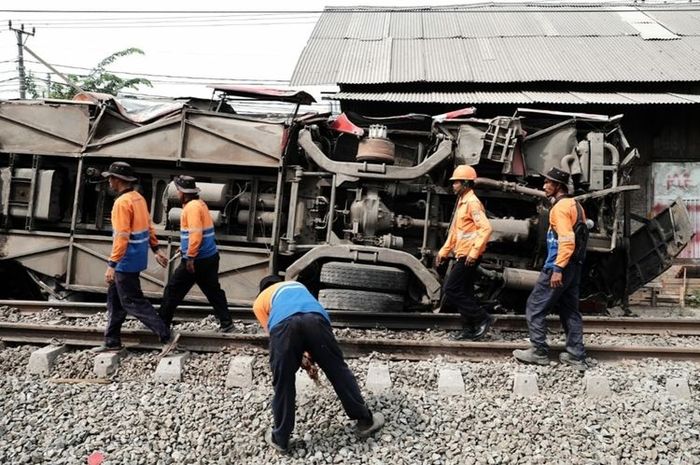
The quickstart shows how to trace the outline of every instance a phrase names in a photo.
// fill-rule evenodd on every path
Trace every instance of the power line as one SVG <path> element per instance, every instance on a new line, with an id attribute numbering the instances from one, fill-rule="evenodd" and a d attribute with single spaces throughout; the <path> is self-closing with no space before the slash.
<path id="1" fill-rule="evenodd" d="M 152 24 L 141 23 L 137 25 L 132 24 L 106 25 L 57 25 L 45 25 L 43 26 L 39 23 L 27 23 L 34 26 L 39 26 L 43 29 L 128 29 L 151 28 L 171 28 L 176 27 L 180 28 L 203 27 L 229 27 L 270 26 L 293 25 L 299 25 L 316 24 L 315 20 L 311 21 L 285 22 L 269 22 L 265 23 L 259 22 L 249 22 L 209 23 L 181 23 L 167 22 Z"/>
<path id="2" fill-rule="evenodd" d="M 278 26 L 304 24 L 316 24 L 316 18 L 306 21 L 289 21 L 257 22 L 252 20 L 240 21 L 213 22 L 211 20 L 200 22 L 192 21 L 186 22 L 164 21 L 145 23 L 139 23 L 125 22 L 113 24 L 88 23 L 74 24 L 63 24 L 57 25 L 38 22 L 28 22 L 27 24 L 34 26 L 38 26 L 44 29 L 135 29 L 160 27 L 164 28 L 181 27 L 223 27 L 236 26 L 240 27 L 251 26 Z"/>
<path id="3" fill-rule="evenodd" d="M 191 15 L 174 17 L 170 16 L 128 17 L 130 18 L 110 17 L 74 18 L 41 18 L 40 20 L 52 23 L 89 22 L 105 22 L 140 21 L 167 20 L 171 21 L 176 20 L 204 20 L 208 19 L 217 20 L 224 20 L 233 19 L 237 20 L 254 19 L 264 19 L 266 20 L 273 19 L 277 20 L 307 18 L 317 17 L 320 13 L 297 13 L 299 14 L 279 15 L 275 15 L 275 18 L 260 18 L 260 16 L 267 16 L 258 14 L 237 14 L 197 15 L 194 17 Z M 19 19 L 15 22 L 27 22 L 35 20 L 36 18 Z"/>
<path id="4" fill-rule="evenodd" d="M 285 24 L 310 21 L 316 21 L 320 15 L 289 16 L 269 18 L 250 15 L 242 17 L 229 16 L 180 17 L 171 18 L 163 17 L 141 18 L 102 18 L 98 20 L 89 18 L 83 19 L 66 19 L 62 20 L 46 19 L 26 19 L 22 21 L 27 24 L 56 28 L 72 26 L 77 27 L 86 27 L 92 25 L 97 25 L 111 27 L 128 25 L 139 26 L 162 24 L 174 25 L 191 24 L 211 24 L 220 23 L 241 25 L 250 24 Z"/>
<path id="5" fill-rule="evenodd" d="M 109 20 L 105 18 L 100 20 L 88 19 L 63 20 L 41 19 L 25 19 L 21 21 L 24 23 L 45 26 L 57 27 L 72 26 L 95 25 L 105 25 L 107 26 L 129 24 L 139 25 L 167 23 L 177 24 L 194 23 L 229 23 L 233 24 L 262 23 L 285 24 L 289 22 L 310 21 L 316 21 L 320 15 L 302 15 L 304 16 L 267 17 L 221 17 L 186 17 L 168 18 L 164 17 L 154 18 L 129 18 L 119 17 Z"/>
<path id="6" fill-rule="evenodd" d="M 672 3 L 655 3 L 620 2 L 612 3 L 608 6 L 602 6 L 598 3 L 583 4 L 554 2 L 550 3 L 535 3 L 523 5 L 516 2 L 510 2 L 497 6 L 490 3 L 479 3 L 457 7 L 432 7 L 366 8 L 348 8 L 338 7 L 320 10 L 68 10 L 46 9 L 0 9 L 0 13 L 71 14 L 154 14 L 170 15 L 175 14 L 200 15 L 205 14 L 213 15 L 228 14 L 232 15 L 241 14 L 269 15 L 294 14 L 345 14 L 349 13 L 366 14 L 399 13 L 449 13 L 470 12 L 485 13 L 502 12 L 530 12 L 537 13 L 545 11 L 568 11 L 572 12 L 593 11 L 618 11 L 623 8 L 634 8 L 639 10 L 686 11 L 698 11 L 698 8 L 688 7 L 692 2 L 679 2 Z M 669 7 L 669 5 L 687 5 L 682 7 Z"/>
<path id="7" fill-rule="evenodd" d="M 207 76 L 196 76 L 174 75 L 161 74 L 139 73 L 110 70 L 105 70 L 110 73 L 115 74 L 122 74 L 131 76 L 152 77 L 157 77 L 177 79 L 210 80 L 208 81 L 261 81 L 270 82 L 289 83 L 289 80 L 269 79 L 260 79 L 252 78 L 248 79 L 238 78 L 213 77 Z M 49 64 L 61 68 L 81 70 L 92 71 L 94 68 L 81 67 L 77 66 L 52 63 Z M 28 63 L 40 64 L 38 61 L 30 60 L 24 60 Z"/>

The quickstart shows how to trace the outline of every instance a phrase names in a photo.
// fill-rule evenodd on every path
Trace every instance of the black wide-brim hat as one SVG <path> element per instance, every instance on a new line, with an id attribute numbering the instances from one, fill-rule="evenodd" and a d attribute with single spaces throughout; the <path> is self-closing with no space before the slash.
<path id="1" fill-rule="evenodd" d="M 564 185 L 568 185 L 569 179 L 569 173 L 566 172 L 556 167 L 552 167 L 547 173 L 542 175 L 547 179 Z"/>
<path id="2" fill-rule="evenodd" d="M 128 163 L 124 162 L 113 162 L 109 167 L 108 171 L 102 172 L 102 177 L 107 178 L 111 177 L 115 177 L 123 180 L 129 182 L 134 182 L 138 179 L 134 175 L 133 169 Z"/>
<path id="3" fill-rule="evenodd" d="M 177 189 L 181 192 L 187 194 L 196 194 L 200 192 L 200 189 L 196 187 L 196 183 L 194 177 L 183 175 L 175 177 L 174 182 Z"/>

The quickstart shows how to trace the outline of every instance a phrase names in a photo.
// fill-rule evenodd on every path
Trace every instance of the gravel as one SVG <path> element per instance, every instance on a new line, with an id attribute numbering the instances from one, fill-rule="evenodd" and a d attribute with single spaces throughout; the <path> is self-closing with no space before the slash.
<path id="1" fill-rule="evenodd" d="M 97 313 L 88 317 L 66 317 L 60 309 L 49 308 L 40 312 L 32 313 L 22 313 L 18 309 L 0 305 L 0 321 L 14 323 L 42 323 L 83 327 L 104 327 L 107 323 L 107 312 Z M 219 327 L 218 321 L 212 314 L 198 321 L 178 322 L 174 323 L 175 328 L 182 331 L 216 331 Z M 239 333 L 250 334 L 264 333 L 259 324 L 236 321 L 234 325 L 234 331 Z M 146 329 L 145 325 L 137 320 L 129 318 L 125 321 L 122 327 L 126 329 Z"/>
<path id="2" fill-rule="evenodd" d="M 253 389 L 225 389 L 224 383 L 229 357 L 242 351 L 213 354 L 193 354 L 186 368 L 183 383 L 166 385 L 153 382 L 156 352 L 128 353 L 111 385 L 59 384 L 24 374 L 31 347 L 10 347 L 0 350 L 0 463 L 84 464 L 88 455 L 99 450 L 107 456 L 104 464 L 251 464 L 270 463 L 293 464 L 534 464 L 551 463 L 591 464 L 700 464 L 700 367 L 695 363 L 648 360 L 600 364 L 591 372 L 609 377 L 613 396 L 595 401 L 584 398 L 582 374 L 566 366 L 535 367 L 519 365 L 511 361 L 467 362 L 449 363 L 441 358 L 418 362 L 390 361 L 377 355 L 347 361 L 363 385 L 368 364 L 379 361 L 389 364 L 394 387 L 390 393 L 365 396 L 371 409 L 384 412 L 388 425 L 374 438 L 359 441 L 353 433 L 353 422 L 346 418 L 326 379 L 312 401 L 299 407 L 294 439 L 298 442 L 289 456 L 279 456 L 265 445 L 261 437 L 270 424 L 271 382 L 265 354 L 255 349 L 244 353 L 257 354 Z M 52 377 L 78 377 L 92 370 L 92 357 L 85 351 L 70 351 L 61 356 Z M 447 398 L 436 395 L 438 370 L 447 366 L 461 369 L 468 394 Z M 541 395 L 528 400 L 511 395 L 514 371 L 537 372 Z M 666 378 L 688 376 L 692 395 L 691 401 L 678 401 L 664 394 Z"/>
<path id="3" fill-rule="evenodd" d="M 630 345 L 672 347 L 700 347 L 700 336 L 650 335 L 586 334 L 584 342 L 588 344 L 603 345 Z M 59 309 L 48 309 L 40 313 L 22 314 L 16 309 L 8 307 L 0 307 L 0 321 L 70 325 L 85 327 L 103 327 L 108 323 L 105 311 L 86 318 L 66 318 Z M 444 341 L 451 335 L 452 331 L 434 330 L 403 330 L 339 328 L 334 330 L 337 337 L 350 339 L 363 338 L 380 338 L 397 340 Z M 206 331 L 216 331 L 219 326 L 214 315 L 210 315 L 196 322 L 179 322 L 174 326 L 177 330 L 189 332 Z M 512 331 L 502 331 L 494 329 L 481 341 L 505 341 L 526 342 L 528 337 L 526 332 Z M 236 320 L 233 332 L 243 334 L 264 334 L 263 329 L 256 323 L 244 323 Z M 563 333 L 553 331 L 549 336 L 549 341 L 552 345 L 565 343 Z M 130 329 L 145 329 L 144 325 L 137 320 L 129 319 L 124 323 L 123 328 Z M 553 324 L 552 329 L 557 327 Z"/>

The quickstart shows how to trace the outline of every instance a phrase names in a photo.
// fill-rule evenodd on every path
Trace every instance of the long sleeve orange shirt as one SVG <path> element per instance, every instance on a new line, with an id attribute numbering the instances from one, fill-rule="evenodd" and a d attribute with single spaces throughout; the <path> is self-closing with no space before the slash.
<path id="1" fill-rule="evenodd" d="M 113 232 L 113 242 L 111 254 L 109 260 L 109 266 L 114 267 L 117 271 L 128 272 L 137 272 L 146 268 L 147 262 L 148 248 L 157 248 L 158 241 L 151 223 L 146 202 L 142 195 L 137 192 L 130 190 L 120 194 L 115 201 L 111 213 L 111 220 Z"/>
<path id="2" fill-rule="evenodd" d="M 568 264 L 576 246 L 574 227 L 577 221 L 578 215 L 576 201 L 571 198 L 560 198 L 551 209 L 549 215 L 549 219 L 550 227 L 547 236 L 548 257 L 545 263 L 544 269 L 553 268 L 558 271 L 562 271 Z M 581 220 L 585 222 L 585 214 Z"/>
<path id="3" fill-rule="evenodd" d="M 439 252 L 439 256 L 446 257 L 452 252 L 458 258 L 467 257 L 478 259 L 484 252 L 492 231 L 492 227 L 485 213 L 484 207 L 473 191 L 469 190 L 459 197 L 457 207 L 449 231 L 447 240 Z"/>
<path id="4" fill-rule="evenodd" d="M 195 259 L 207 258 L 216 254 L 218 251 L 215 240 L 215 231 L 210 212 L 205 202 L 199 199 L 189 200 L 184 206 L 181 221 L 181 248 L 183 255 L 183 259 Z"/>

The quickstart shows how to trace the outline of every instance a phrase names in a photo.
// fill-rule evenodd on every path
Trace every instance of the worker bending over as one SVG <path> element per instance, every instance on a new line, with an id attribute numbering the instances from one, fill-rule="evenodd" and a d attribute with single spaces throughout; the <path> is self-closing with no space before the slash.
<path id="1" fill-rule="evenodd" d="M 348 417 L 357 421 L 356 433 L 361 437 L 366 437 L 380 429 L 385 422 L 382 413 L 372 413 L 365 403 L 356 380 L 346 363 L 331 328 L 329 314 L 303 284 L 293 281 L 283 281 L 279 276 L 271 275 L 261 279 L 259 294 L 253 305 L 255 316 L 269 334 L 269 353 L 274 393 L 272 404 L 274 426 L 266 434 L 265 438 L 268 444 L 280 452 L 286 452 L 289 447 L 289 440 L 295 424 L 295 387 L 296 373 L 301 366 L 309 372 L 315 362 L 323 370 L 339 398 Z"/>

